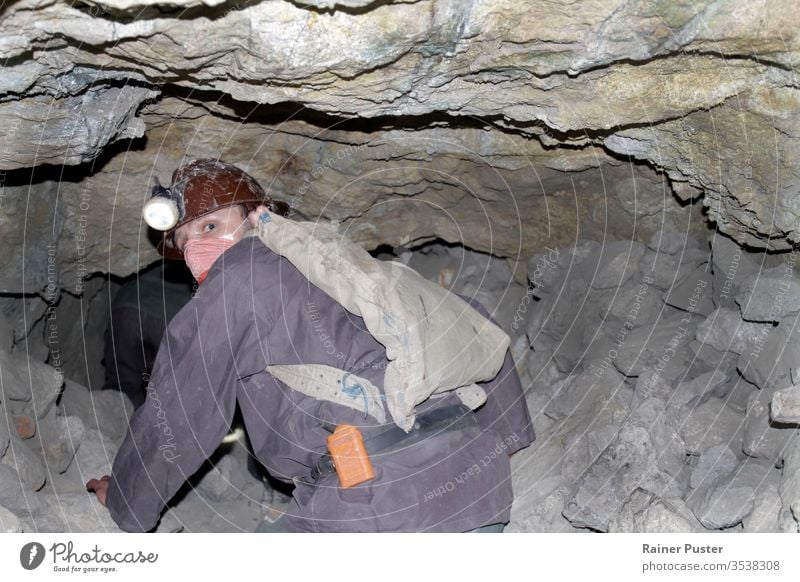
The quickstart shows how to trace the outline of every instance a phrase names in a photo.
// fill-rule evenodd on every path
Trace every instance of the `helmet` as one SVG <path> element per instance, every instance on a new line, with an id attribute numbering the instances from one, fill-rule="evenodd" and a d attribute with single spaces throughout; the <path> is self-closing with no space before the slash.
<path id="1" fill-rule="evenodd" d="M 175 225 L 165 231 L 157 247 L 158 251 L 163 257 L 171 259 L 183 259 L 183 253 L 175 246 L 174 235 L 176 230 L 185 224 L 202 216 L 229 206 L 240 204 L 244 205 L 246 214 L 253 210 L 260 204 L 264 204 L 273 212 L 286 216 L 290 213 L 288 203 L 273 200 L 263 189 L 254 178 L 234 165 L 214 159 L 197 159 L 176 169 L 173 174 L 170 187 L 166 189 L 157 184 L 153 192 L 155 197 L 165 191 L 172 197 L 181 201 L 181 216 Z"/>

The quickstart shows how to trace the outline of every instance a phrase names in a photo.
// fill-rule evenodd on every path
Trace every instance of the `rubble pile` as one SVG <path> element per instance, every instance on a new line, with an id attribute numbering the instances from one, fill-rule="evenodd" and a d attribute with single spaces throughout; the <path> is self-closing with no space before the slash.
<path id="1" fill-rule="evenodd" d="M 708 243 L 702 236 L 664 229 L 646 244 L 633 241 L 601 243 L 585 239 L 565 248 L 550 248 L 529 260 L 527 288 L 515 280 L 509 261 L 454 245 L 432 243 L 413 251 L 402 249 L 393 256 L 451 291 L 478 299 L 509 334 L 538 439 L 512 458 L 515 498 L 509 532 L 700 532 L 704 531 L 797 532 L 800 521 L 800 334 L 800 282 L 795 271 L 795 253 L 756 256 L 719 234 Z M 7 342 L 0 344 L 0 530 L 8 532 L 118 531 L 107 511 L 84 489 L 87 480 L 107 474 L 126 431 L 132 407 L 124 394 L 90 390 L 62 376 L 59 369 L 9 351 Z M 234 432 L 170 505 L 156 531 L 253 531 L 261 518 L 286 505 L 287 498 L 267 484 L 248 451 L 242 430 Z"/>
<path id="2" fill-rule="evenodd" d="M 796 252 L 771 257 L 770 267 L 729 239 L 717 234 L 710 243 L 669 230 L 656 233 L 650 243 L 581 241 L 570 247 L 550 250 L 531 259 L 529 266 L 530 291 L 534 296 L 517 360 L 537 435 L 536 443 L 513 458 L 515 499 L 509 531 L 693 532 L 713 530 L 757 532 L 797 532 L 800 519 L 800 325 L 800 280 L 795 273 Z"/>

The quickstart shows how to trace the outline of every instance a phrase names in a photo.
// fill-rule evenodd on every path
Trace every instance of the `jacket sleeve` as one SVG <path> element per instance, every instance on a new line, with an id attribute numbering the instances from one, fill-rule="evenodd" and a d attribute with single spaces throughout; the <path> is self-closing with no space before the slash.
<path id="1" fill-rule="evenodd" d="M 509 348 L 506 353 L 502 367 L 494 379 L 478 384 L 487 392 L 487 401 L 475 411 L 481 428 L 496 430 L 507 445 L 506 451 L 509 455 L 531 444 L 536 439 L 523 388 Z M 497 323 L 483 306 L 476 300 L 461 296 L 483 315 L 496 324 Z"/>
<path id="2" fill-rule="evenodd" d="M 197 294 L 172 320 L 162 341 L 155 361 L 145 401 L 132 416 L 128 433 L 114 461 L 107 497 L 107 506 L 113 519 L 121 529 L 134 532 L 149 531 L 156 526 L 163 508 L 183 484 L 217 448 L 230 426 L 236 402 L 237 369 L 235 356 L 249 340 L 251 313 L 245 308 L 254 302 L 243 294 L 251 289 L 248 284 L 234 284 L 234 269 L 214 269 Z"/>

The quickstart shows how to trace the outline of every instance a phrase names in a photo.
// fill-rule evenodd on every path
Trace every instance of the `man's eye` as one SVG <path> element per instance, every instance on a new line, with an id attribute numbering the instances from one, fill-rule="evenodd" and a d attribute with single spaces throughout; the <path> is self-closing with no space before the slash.
<path id="1" fill-rule="evenodd" d="M 204 232 L 207 232 L 212 230 L 216 227 L 215 223 L 209 223 L 204 226 Z"/>

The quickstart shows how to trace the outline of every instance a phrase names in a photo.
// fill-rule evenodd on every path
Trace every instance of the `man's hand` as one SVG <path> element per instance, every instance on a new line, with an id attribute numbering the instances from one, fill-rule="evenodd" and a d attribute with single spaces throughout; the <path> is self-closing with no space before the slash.
<path id="1" fill-rule="evenodd" d="M 87 491 L 95 493 L 100 503 L 105 506 L 107 493 L 110 479 L 110 475 L 105 475 L 98 479 L 92 479 L 86 483 L 86 487 Z"/>
<path id="2" fill-rule="evenodd" d="M 260 205 L 248 215 L 248 221 L 252 228 L 255 228 L 258 224 L 259 217 L 261 213 L 266 212 L 269 210 L 265 205 Z"/>

